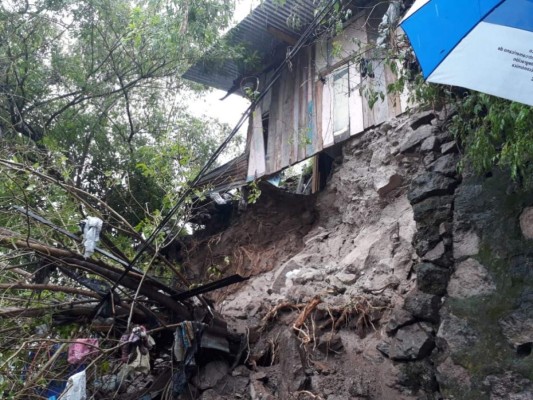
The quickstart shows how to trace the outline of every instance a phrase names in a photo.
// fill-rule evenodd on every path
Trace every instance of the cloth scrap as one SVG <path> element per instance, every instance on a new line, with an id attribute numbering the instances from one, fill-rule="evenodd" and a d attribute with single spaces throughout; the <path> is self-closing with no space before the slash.
<path id="1" fill-rule="evenodd" d="M 68 363 L 73 364 L 80 364 L 88 358 L 93 356 L 97 354 L 99 350 L 99 343 L 98 339 L 94 338 L 82 338 L 74 340 L 74 343 L 71 343 L 68 350 Z"/>

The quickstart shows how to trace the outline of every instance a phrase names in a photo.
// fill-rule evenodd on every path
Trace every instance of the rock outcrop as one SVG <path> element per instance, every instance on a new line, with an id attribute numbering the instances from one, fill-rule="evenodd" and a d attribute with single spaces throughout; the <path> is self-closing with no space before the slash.
<path id="1" fill-rule="evenodd" d="M 533 343 L 533 227 L 533 192 L 513 192 L 507 175 L 496 171 L 489 176 L 475 177 L 467 172 L 458 173 L 458 146 L 437 114 L 425 112 L 398 119 L 346 142 L 325 190 L 316 196 L 312 226 L 304 230 L 299 243 L 292 233 L 290 239 L 300 251 L 285 259 L 277 255 L 279 262 L 225 297 L 218 307 L 236 331 L 246 334 L 245 367 L 241 366 L 228 373 L 228 383 L 244 389 L 239 398 L 258 399 L 481 399 L 532 399 Z M 207 399 L 222 383 L 212 381 L 209 385 L 198 383 Z M 218 393 L 220 399 L 233 399 L 232 395 Z M 283 242 L 276 230 L 276 245 Z"/>

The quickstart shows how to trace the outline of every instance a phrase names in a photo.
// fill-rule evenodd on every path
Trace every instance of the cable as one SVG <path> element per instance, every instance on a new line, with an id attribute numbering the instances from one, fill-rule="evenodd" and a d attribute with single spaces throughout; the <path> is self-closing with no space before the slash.
<path id="1" fill-rule="evenodd" d="M 271 89 L 281 76 L 281 74 L 284 69 L 307 42 L 316 29 L 323 21 L 333 8 L 336 0 L 329 0 L 323 8 L 317 13 L 312 21 L 289 52 L 284 60 L 275 70 L 272 78 L 267 86 L 251 104 L 241 116 L 238 122 L 225 140 L 220 145 L 196 176 L 189 184 L 174 206 L 163 219 L 152 233 L 141 246 L 132 260 L 121 275 L 110 289 L 110 293 L 115 290 L 125 276 L 128 274 L 145 251 L 149 248 L 156 237 L 177 212 L 197 184 L 238 132 L 251 113 Z M 91 319 L 97 315 L 99 309 L 110 295 L 108 294 L 105 298 L 101 299 Z"/>

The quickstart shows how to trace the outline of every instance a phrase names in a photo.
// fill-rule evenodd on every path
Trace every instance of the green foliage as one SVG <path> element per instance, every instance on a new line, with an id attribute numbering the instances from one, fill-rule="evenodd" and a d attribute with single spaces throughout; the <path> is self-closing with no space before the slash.
<path id="1" fill-rule="evenodd" d="M 233 0 L 45 0 L 25 1 L 7 0 L 0 3 L 0 214 L 0 282 L 5 287 L 22 282 L 26 285 L 47 284 L 56 290 L 1 288 L 0 308 L 1 364 L 10 359 L 7 367 L 0 372 L 0 392 L 5 398 L 28 398 L 35 395 L 35 387 L 24 388 L 21 372 L 28 363 L 27 353 L 41 345 L 36 336 L 36 327 L 44 324 L 50 328 L 45 338 L 60 342 L 72 337 L 73 325 L 53 326 L 52 313 L 85 306 L 95 300 L 85 294 L 94 292 L 79 285 L 58 270 L 66 265 L 60 258 L 50 258 L 16 245 L 17 241 L 34 241 L 53 249 L 68 249 L 75 255 L 84 253 L 80 243 L 16 211 L 13 206 L 27 207 L 57 227 L 80 236 L 79 222 L 88 215 L 104 219 L 101 246 L 118 255 L 132 259 L 143 238 L 150 235 L 190 180 L 204 164 L 228 132 L 228 127 L 213 120 L 193 117 L 188 111 L 187 101 L 196 95 L 197 88 L 180 77 L 209 48 L 219 41 L 220 34 L 232 18 Z M 195 205 L 192 197 L 180 213 L 155 240 L 154 248 L 160 248 L 180 234 Z M 56 365 L 34 382 L 36 386 L 54 376 L 67 376 Z M 150 268 L 154 251 L 149 250 L 136 266 L 142 270 Z M 97 275 L 70 263 L 69 270 L 93 278 Z M 92 261 L 101 265 L 120 266 L 95 254 Z M 120 286 L 122 299 L 131 299 L 131 288 Z M 36 370 L 48 360 L 42 352 L 35 362 Z M 165 264 L 158 275 L 171 280 Z M 37 278 L 38 272 L 54 267 L 53 271 Z M 61 292 L 57 287 L 73 289 L 72 293 Z M 5 316 L 11 309 L 16 317 Z M 28 319 L 18 313 L 28 311 Z M 253 54 L 245 62 L 253 62 Z"/>
<path id="2" fill-rule="evenodd" d="M 478 173 L 484 173 L 496 166 L 510 171 L 512 178 L 530 187 L 533 183 L 532 175 L 533 169 L 533 107 L 509 101 L 484 94 L 473 92 L 456 103 L 458 112 L 453 118 L 451 128 L 456 136 L 464 146 L 467 159 Z"/>
<path id="3" fill-rule="evenodd" d="M 246 199 L 248 204 L 255 204 L 259 198 L 261 194 L 261 190 L 260 190 L 256 181 L 253 181 L 248 185 L 247 190 L 247 197 Z"/>

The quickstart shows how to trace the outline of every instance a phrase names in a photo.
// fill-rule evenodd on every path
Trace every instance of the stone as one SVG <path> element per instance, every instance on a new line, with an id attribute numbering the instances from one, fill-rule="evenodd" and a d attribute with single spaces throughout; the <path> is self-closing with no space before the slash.
<path id="1" fill-rule="evenodd" d="M 420 149 L 421 152 L 426 152 L 433 151 L 437 148 L 438 144 L 437 138 L 435 136 L 431 136 L 427 138 L 422 142 Z"/>
<path id="2" fill-rule="evenodd" d="M 533 304 L 527 303 L 500 320 L 499 323 L 503 334 L 507 340 L 513 347 L 518 348 L 521 346 L 533 343 Z"/>
<path id="3" fill-rule="evenodd" d="M 341 336 L 334 332 L 327 332 L 319 338 L 317 346 L 318 349 L 325 354 L 335 353 L 334 354 L 342 352 L 344 349 L 344 347 Z"/>
<path id="4" fill-rule="evenodd" d="M 358 277 L 357 275 L 348 273 L 337 273 L 335 276 L 342 284 L 347 285 L 352 285 L 357 281 Z"/>
<path id="5" fill-rule="evenodd" d="M 415 178 L 411 183 L 408 194 L 408 198 L 411 204 L 415 204 L 428 198 L 434 196 L 439 196 L 453 194 L 458 182 L 453 179 L 434 172 L 426 172 Z"/>
<path id="6" fill-rule="evenodd" d="M 466 390 L 470 390 L 471 386 L 471 377 L 467 370 L 459 365 L 455 364 L 451 358 L 452 357 L 447 357 L 444 361 L 437 366 L 436 371 L 437 369 L 436 377 L 439 384 L 442 387 L 446 388 L 447 387 L 454 386 L 459 387 Z"/>
<path id="7" fill-rule="evenodd" d="M 430 330 L 426 327 L 419 323 L 416 323 L 399 329 L 392 341 L 390 347 L 389 356 L 392 360 L 405 361 L 419 360 L 429 355 L 435 346 L 435 342 Z"/>
<path id="8" fill-rule="evenodd" d="M 406 137 L 400 145 L 400 152 L 403 153 L 407 152 L 412 149 L 418 145 L 426 139 L 434 134 L 435 128 L 430 125 L 423 125 L 412 131 L 407 133 Z"/>
<path id="9" fill-rule="evenodd" d="M 433 225 L 427 226 L 420 226 L 413 239 L 413 245 L 416 251 L 417 255 L 424 255 L 437 245 L 441 240 L 437 227 Z"/>
<path id="10" fill-rule="evenodd" d="M 399 366 L 400 372 L 397 377 L 397 381 L 398 385 L 407 388 L 414 393 L 433 393 L 438 392 L 439 389 L 435 374 L 435 369 L 432 362 L 427 359 L 419 361 L 413 361 L 405 363 L 401 363 Z M 436 399 L 437 397 L 421 396 L 423 397 L 417 397 L 418 400 L 425 400 Z"/>
<path id="11" fill-rule="evenodd" d="M 250 400 L 276 400 L 276 398 L 265 386 L 261 381 L 257 380 L 250 381 Z"/>
<path id="12" fill-rule="evenodd" d="M 447 222 L 442 222 L 439 226 L 439 234 L 442 236 L 451 236 L 453 231 L 453 226 L 451 223 Z"/>
<path id="13" fill-rule="evenodd" d="M 478 337 L 474 330 L 469 325 L 467 320 L 459 318 L 450 313 L 444 313 L 442 320 L 437 333 L 437 337 L 445 341 L 451 353 L 454 354 L 474 346 L 478 341 Z"/>
<path id="14" fill-rule="evenodd" d="M 212 389 L 209 389 L 202 393 L 202 394 L 199 399 L 200 400 L 215 400 L 220 399 L 220 394 L 216 391 Z"/>
<path id="15" fill-rule="evenodd" d="M 231 375 L 235 377 L 241 377 L 239 376 L 245 377 L 249 377 L 251 372 L 246 366 L 242 365 L 239 366 L 238 366 L 232 371 Z"/>
<path id="16" fill-rule="evenodd" d="M 417 286 L 419 290 L 425 293 L 441 296 L 445 294 L 447 288 L 449 276 L 449 270 L 435 265 L 431 263 L 423 263 L 417 265 L 415 269 L 417 276 Z"/>
<path id="17" fill-rule="evenodd" d="M 522 212 L 519 218 L 520 226 L 523 236 L 527 239 L 533 239 L 533 207 L 526 207 Z"/>
<path id="18" fill-rule="evenodd" d="M 446 266 L 450 263 L 447 256 L 445 245 L 443 241 L 441 241 L 431 249 L 424 254 L 421 254 L 423 261 L 433 262 L 434 263 L 442 266 Z"/>
<path id="19" fill-rule="evenodd" d="M 414 115 L 411 117 L 410 124 L 411 129 L 416 130 L 421 126 L 430 124 L 433 119 L 435 118 L 435 113 L 432 111 L 426 111 Z"/>
<path id="20" fill-rule="evenodd" d="M 227 375 L 229 371 L 229 366 L 226 362 L 222 361 L 212 361 L 207 364 L 200 370 L 199 374 L 193 377 L 192 381 L 197 388 L 201 390 L 206 390 L 215 387 L 217 383 Z"/>
<path id="21" fill-rule="evenodd" d="M 433 294 L 424 293 L 418 290 L 413 290 L 406 296 L 403 308 L 415 317 L 421 320 L 432 322 L 438 322 L 439 318 L 439 311 L 441 304 L 440 296 L 431 295 Z"/>
<path id="22" fill-rule="evenodd" d="M 396 307 L 393 311 L 390 319 L 386 327 L 386 332 L 390 335 L 397 331 L 398 329 L 411 323 L 415 322 L 415 317 L 409 312 L 400 307 Z"/>
<path id="23" fill-rule="evenodd" d="M 488 375 L 483 382 L 484 385 L 490 388 L 490 400 L 531 400 L 533 397 L 533 382 L 530 380 L 518 374 L 511 371 L 508 371 L 501 375 Z"/>
<path id="24" fill-rule="evenodd" d="M 307 269 L 305 270 L 301 270 L 297 273 L 293 273 L 292 278 L 293 282 L 297 284 L 304 285 L 309 282 L 314 281 L 324 281 L 325 275 L 323 271 L 315 269 Z"/>
<path id="25" fill-rule="evenodd" d="M 376 345 L 376 349 L 381 352 L 381 353 L 387 357 L 391 356 L 390 355 L 390 348 L 391 344 L 390 341 L 386 340 L 380 342 Z"/>
<path id="26" fill-rule="evenodd" d="M 453 236 L 453 256 L 456 260 L 460 260 L 467 257 L 479 254 L 480 239 L 476 232 L 472 230 L 465 231 L 459 230 L 455 230 Z"/>
<path id="27" fill-rule="evenodd" d="M 456 177 L 458 173 L 457 169 L 457 165 L 458 161 L 457 156 L 453 154 L 449 154 L 440 157 L 428 166 L 428 170 L 434 172 L 442 174 L 449 177 Z"/>
<path id="28" fill-rule="evenodd" d="M 446 154 L 459 151 L 458 150 L 457 143 L 456 141 L 452 141 L 441 145 L 441 152 L 442 154 Z"/>
<path id="29" fill-rule="evenodd" d="M 403 177 L 397 173 L 392 173 L 385 175 L 379 175 L 379 177 L 374 179 L 374 187 L 379 195 L 380 197 L 384 197 L 389 193 L 395 189 L 401 186 L 403 181 Z"/>
<path id="30" fill-rule="evenodd" d="M 438 225 L 443 222 L 451 219 L 452 213 L 453 196 L 438 196 L 436 197 L 431 197 L 417 203 L 412 206 L 415 221 L 425 225 Z"/>
<path id="31" fill-rule="evenodd" d="M 450 278 L 447 289 L 448 295 L 452 298 L 464 299 L 476 296 L 487 295 L 493 293 L 496 289 L 496 287 L 488 273 L 486 268 L 476 260 L 472 258 L 469 258 L 464 261 L 457 264 L 453 273 Z"/>

